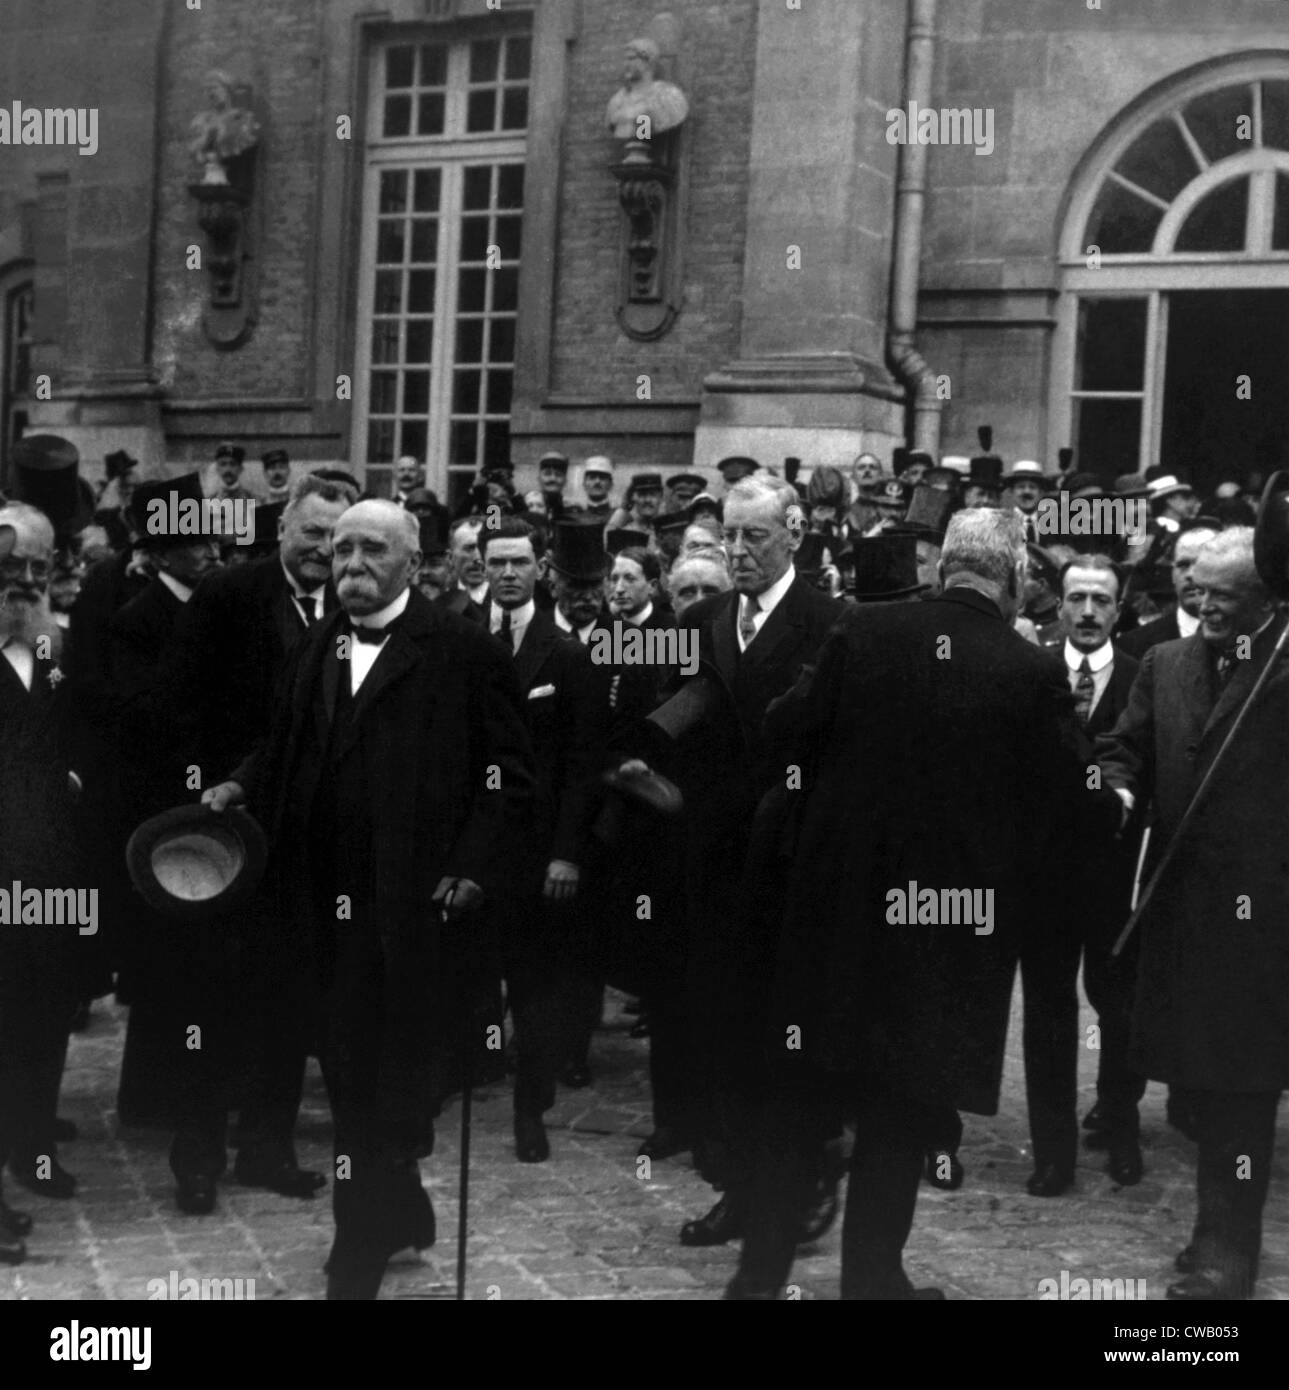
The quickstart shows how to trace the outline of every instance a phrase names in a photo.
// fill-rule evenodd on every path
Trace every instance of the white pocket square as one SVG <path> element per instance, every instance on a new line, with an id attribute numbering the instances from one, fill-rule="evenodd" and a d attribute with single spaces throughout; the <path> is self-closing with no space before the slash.
<path id="1" fill-rule="evenodd" d="M 530 691 L 527 698 L 531 700 L 541 698 L 552 695 L 557 692 L 555 684 L 547 684 L 535 688 Z"/>

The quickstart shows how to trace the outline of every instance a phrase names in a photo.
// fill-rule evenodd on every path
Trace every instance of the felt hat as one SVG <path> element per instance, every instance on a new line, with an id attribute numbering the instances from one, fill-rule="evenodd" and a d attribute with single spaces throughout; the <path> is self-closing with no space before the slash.
<path id="1" fill-rule="evenodd" d="M 263 830 L 251 816 L 239 807 L 216 813 L 204 805 L 187 804 L 164 812 L 140 825 L 131 836 L 126 849 L 127 866 L 134 886 L 154 909 L 165 916 L 193 922 L 208 920 L 244 906 L 254 893 L 263 874 L 267 858 L 267 846 Z"/>
<path id="2" fill-rule="evenodd" d="M 551 566 L 565 577 L 576 582 L 589 583 L 602 581 L 609 570 L 608 557 L 605 549 L 603 528 L 597 521 L 572 519 L 559 519 L 554 526 L 554 540 L 550 556 Z"/>

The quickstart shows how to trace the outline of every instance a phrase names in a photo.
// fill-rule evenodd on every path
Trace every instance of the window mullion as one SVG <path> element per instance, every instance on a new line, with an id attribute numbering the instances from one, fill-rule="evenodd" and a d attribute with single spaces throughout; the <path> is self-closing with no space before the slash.
<path id="1" fill-rule="evenodd" d="M 449 495 L 449 471 L 450 425 L 457 289 L 456 267 L 459 251 L 462 165 L 457 161 L 441 163 L 442 177 L 439 225 L 439 272 L 436 283 L 433 364 L 431 374 L 430 419 L 427 453 L 433 469 L 433 485 L 440 498 L 446 500 Z"/>

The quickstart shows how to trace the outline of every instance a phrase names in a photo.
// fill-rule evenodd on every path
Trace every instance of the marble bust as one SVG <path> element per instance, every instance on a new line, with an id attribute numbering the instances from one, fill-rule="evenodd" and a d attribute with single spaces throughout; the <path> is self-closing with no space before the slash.
<path id="1" fill-rule="evenodd" d="M 607 109 L 607 124 L 615 137 L 628 141 L 646 140 L 678 127 L 688 116 L 688 102 L 681 88 L 656 76 L 661 54 L 658 46 L 651 38 L 633 39 L 627 44 L 623 75 L 623 85 L 610 99 Z M 647 118 L 648 126 L 644 126 L 641 118 Z"/>
<path id="2" fill-rule="evenodd" d="M 228 183 L 226 163 L 254 147 L 259 137 L 259 124 L 252 112 L 233 103 L 233 80 L 226 72 L 212 71 L 207 77 L 205 90 L 208 106 L 191 121 L 189 149 L 195 162 L 203 167 L 203 182 L 210 184 Z"/>

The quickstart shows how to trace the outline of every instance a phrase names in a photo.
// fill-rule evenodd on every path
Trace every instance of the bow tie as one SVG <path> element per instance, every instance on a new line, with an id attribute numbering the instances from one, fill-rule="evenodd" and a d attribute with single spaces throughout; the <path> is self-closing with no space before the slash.
<path id="1" fill-rule="evenodd" d="M 394 619 L 381 628 L 373 628 L 360 626 L 350 621 L 350 634 L 361 644 L 379 645 L 397 629 L 400 619 Z"/>

